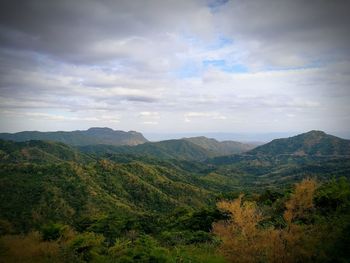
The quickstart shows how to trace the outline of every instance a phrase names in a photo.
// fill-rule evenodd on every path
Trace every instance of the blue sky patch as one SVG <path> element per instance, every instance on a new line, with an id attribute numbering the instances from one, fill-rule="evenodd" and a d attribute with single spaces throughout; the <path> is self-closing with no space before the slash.
<path id="1" fill-rule="evenodd" d="M 248 71 L 247 67 L 242 64 L 230 64 L 228 63 L 224 60 L 204 60 L 202 63 L 204 68 L 206 69 L 209 67 L 214 67 L 226 72 L 237 73 L 243 73 Z"/>

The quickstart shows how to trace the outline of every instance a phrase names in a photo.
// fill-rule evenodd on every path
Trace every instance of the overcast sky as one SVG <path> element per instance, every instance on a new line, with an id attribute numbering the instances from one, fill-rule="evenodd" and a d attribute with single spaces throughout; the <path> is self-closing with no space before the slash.
<path id="1" fill-rule="evenodd" d="M 1 131 L 14 132 L 24 130 L 69 130 L 84 129 L 94 126 L 106 126 L 116 129 L 150 132 L 274 132 L 306 131 L 316 129 L 331 132 L 350 131 L 350 3 L 345 0 L 231 0 L 188 0 L 92 1 L 86 0 L 30 1 L 0 0 L 0 115 Z"/>

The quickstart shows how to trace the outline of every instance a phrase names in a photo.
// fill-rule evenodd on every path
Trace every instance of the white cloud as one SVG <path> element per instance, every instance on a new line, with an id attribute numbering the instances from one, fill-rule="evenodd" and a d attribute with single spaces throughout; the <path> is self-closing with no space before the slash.
<path id="1" fill-rule="evenodd" d="M 139 115 L 143 117 L 149 117 L 156 118 L 160 118 L 159 114 L 160 113 L 156 112 L 142 111 L 144 112 L 140 112 Z"/>
<path id="2" fill-rule="evenodd" d="M 156 121 L 144 121 L 143 124 L 150 125 L 156 125 L 159 123 Z"/>
<path id="3" fill-rule="evenodd" d="M 185 122 L 191 122 L 191 120 L 198 118 L 207 118 L 217 120 L 226 120 L 227 118 L 228 117 L 224 116 L 217 112 L 188 112 L 184 114 Z"/>
<path id="4" fill-rule="evenodd" d="M 350 96 L 349 17 L 346 11 L 347 4 L 336 1 L 319 1 L 307 3 L 303 1 L 247 1 L 233 0 L 212 10 L 208 5 L 208 1 L 159 1 L 153 0 L 145 2 L 119 1 L 86 1 L 83 6 L 79 2 L 61 1 L 43 5 L 33 0 L 14 12 L 15 3 L 1 10 L 0 23 L 0 107 L 0 118 L 4 126 L 36 128 L 32 125 L 55 127 L 59 124 L 72 129 L 94 125 L 115 126 L 119 128 L 141 130 L 150 124 L 160 124 L 153 128 L 174 131 L 188 131 L 214 129 L 218 131 L 263 130 L 350 129 L 344 120 L 350 113 L 349 102 Z M 17 115 L 10 116 L 9 111 L 15 111 Z M 37 120 L 30 123 L 26 117 Z"/>

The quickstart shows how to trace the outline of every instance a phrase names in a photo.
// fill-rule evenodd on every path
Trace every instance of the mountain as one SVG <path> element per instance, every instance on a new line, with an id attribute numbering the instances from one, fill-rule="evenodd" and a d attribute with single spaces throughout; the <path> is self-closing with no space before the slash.
<path id="1" fill-rule="evenodd" d="M 221 155 L 239 154 L 250 150 L 256 147 L 256 145 L 243 143 L 234 141 L 224 141 L 220 142 L 214 139 L 205 137 L 203 136 L 198 136 L 200 137 L 196 137 L 184 138 L 184 140 L 191 142 L 209 151 L 218 156 Z"/>
<path id="2" fill-rule="evenodd" d="M 162 159 L 170 159 L 193 160 L 203 160 L 216 155 L 212 152 L 187 140 L 180 139 L 178 140 L 168 140 L 157 142 L 149 142 L 141 144 L 134 146 L 119 146 L 119 147 L 107 145 L 99 145 L 85 146 L 78 148 L 83 152 L 96 155 L 102 156 L 105 154 L 127 154 L 146 155 L 151 156 Z"/>
<path id="3" fill-rule="evenodd" d="M 15 229 L 24 231 L 49 221 L 60 222 L 76 225 L 78 220 L 103 216 L 110 213 L 127 215 L 132 214 L 170 212 L 176 207 L 200 207 L 212 203 L 218 194 L 247 189 L 255 190 L 285 186 L 310 176 L 323 180 L 345 176 L 350 173 L 350 158 L 344 155 L 348 146 L 348 141 L 318 132 L 311 132 L 290 138 L 276 140 L 264 146 L 259 146 L 260 150 L 254 154 L 255 149 L 247 153 L 217 157 L 211 152 L 187 140 L 171 140 L 154 143 L 146 143 L 134 146 L 93 145 L 89 146 L 72 147 L 59 142 L 35 141 L 17 142 L 0 140 L 0 220 L 13 223 Z M 305 155 L 312 150 L 307 150 L 306 146 L 317 149 L 324 149 L 329 144 L 328 149 L 333 149 L 332 153 L 317 150 L 315 155 Z M 274 150 L 264 150 L 267 145 Z M 301 150 L 305 151 L 304 155 L 299 154 Z M 274 146 L 277 142 L 283 145 Z"/>
<path id="4" fill-rule="evenodd" d="M 130 131 L 126 132 L 125 131 L 113 130 L 109 128 L 100 128 L 96 127 L 85 130 L 80 130 L 68 132 L 61 131 L 51 132 L 25 131 L 12 134 L 10 133 L 0 133 L 0 139 L 7 140 L 17 141 L 17 142 L 33 140 L 37 140 L 56 141 L 75 146 L 90 145 L 102 144 L 115 145 L 136 145 L 141 144 L 147 142 L 147 139 L 144 138 L 142 134 L 134 131 Z"/>
<path id="5" fill-rule="evenodd" d="M 268 143 L 258 147 L 248 152 L 248 154 L 257 155 L 297 155 L 302 156 L 306 155 L 325 156 L 346 156 L 350 155 L 350 140 L 342 139 L 332 135 L 327 134 L 321 131 L 316 131 L 314 130 L 309 132 L 298 135 L 293 137 L 280 139 L 276 139 Z"/>
<path id="6" fill-rule="evenodd" d="M 212 174 L 218 175 L 222 178 L 229 178 L 231 182 L 236 182 L 236 186 L 244 188 L 255 188 L 274 187 L 294 183 L 306 177 L 316 178 L 321 181 L 344 176 L 348 178 L 350 170 L 350 141 L 333 136 L 320 131 L 312 131 L 292 137 L 274 140 L 245 153 L 239 154 L 215 157 L 204 161 L 213 166 Z"/>
<path id="7" fill-rule="evenodd" d="M 0 141 L 0 221 L 5 220 L 13 223 L 16 229 L 26 230 L 36 224 L 52 220 L 72 224 L 75 220 L 88 216 L 102 215 L 111 212 L 125 214 L 135 213 L 172 211 L 174 207 L 200 207 L 208 203 L 213 196 L 213 193 L 201 187 L 199 179 L 194 175 L 177 166 L 159 162 L 152 164 L 139 161 L 135 158 L 123 163 L 102 159 L 97 160 L 89 158 L 71 147 L 58 142 L 31 141 L 23 142 Z"/>
<path id="8" fill-rule="evenodd" d="M 194 137 L 188 138 L 170 140 L 166 140 L 158 142 L 149 142 L 134 146 L 122 146 L 100 145 L 92 145 L 80 147 L 80 150 L 86 153 L 102 156 L 105 154 L 132 154 L 153 156 L 154 157 L 164 159 L 171 159 L 194 160 L 200 161 L 211 157 L 227 155 L 237 153 L 241 153 L 249 150 L 255 147 L 254 145 L 239 143 L 241 142 L 229 141 L 220 142 L 214 139 L 210 139 L 205 137 Z"/>

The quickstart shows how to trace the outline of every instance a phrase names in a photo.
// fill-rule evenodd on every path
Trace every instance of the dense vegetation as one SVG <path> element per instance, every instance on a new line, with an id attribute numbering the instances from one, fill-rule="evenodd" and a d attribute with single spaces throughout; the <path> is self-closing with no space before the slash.
<path id="1" fill-rule="evenodd" d="M 216 156 L 216 154 L 211 151 L 205 149 L 195 144 L 185 140 L 166 140 L 166 141 L 147 143 L 142 144 L 135 146 L 124 146 L 118 147 L 107 145 L 89 145 L 91 146 L 80 147 L 80 150 L 86 153 L 92 154 L 96 154 L 113 153 L 118 154 L 116 153 L 139 155 L 146 155 L 162 159 L 171 159 L 194 160 L 204 160 L 210 157 Z"/>
<path id="2" fill-rule="evenodd" d="M 252 144 L 244 143 L 233 141 L 224 141 L 220 142 L 216 140 L 211 138 L 207 138 L 203 136 L 199 136 L 201 137 L 196 137 L 184 138 L 184 139 L 193 143 L 207 150 L 212 152 L 215 155 L 224 155 L 237 154 L 245 152 L 250 150 L 256 147 L 258 145 Z"/>
<path id="3" fill-rule="evenodd" d="M 253 149 L 250 154 L 258 155 L 256 154 L 273 155 L 289 154 L 305 156 L 303 155 L 316 155 L 320 156 L 343 155 L 350 156 L 350 141 L 333 136 L 325 133 L 321 131 L 311 131 L 306 133 L 295 136 L 290 138 L 276 139 L 269 143 Z"/>
<path id="4" fill-rule="evenodd" d="M 56 132 L 48 132 L 28 131 L 20 132 L 12 134 L 8 133 L 0 133 L 0 139 L 6 140 L 10 140 L 19 142 L 31 140 L 47 140 L 65 143 L 66 144 L 78 146 L 85 145 L 107 144 L 112 145 L 134 145 L 141 144 L 147 141 L 142 134 L 134 131 L 125 132 L 123 131 L 113 130 L 109 128 L 91 128 L 87 130 L 81 130 L 69 132 L 58 131 Z"/>
<path id="5" fill-rule="evenodd" d="M 210 158 L 210 151 L 185 140 L 173 140 L 155 144 L 148 143 L 133 147 L 120 147 L 99 145 L 76 148 L 57 142 L 38 141 L 14 142 L 0 141 L 0 262 L 348 262 L 350 257 L 348 250 L 350 243 L 350 183 L 348 177 L 350 169 L 350 160 L 346 155 L 324 154 L 267 154 L 248 152 L 244 154 Z"/>
<path id="6" fill-rule="evenodd" d="M 314 179 L 305 179 L 296 185 L 292 192 L 281 195 L 268 192 L 255 198 L 245 198 L 241 195 L 233 201 L 220 201 L 217 206 L 223 211 L 227 211 L 230 215 L 228 220 L 214 223 L 213 232 L 219 236 L 222 241 L 219 246 L 219 251 L 231 262 L 349 262 L 350 254 L 348 248 L 350 244 L 349 236 L 350 232 L 350 209 L 349 203 L 350 194 L 349 182 L 344 178 L 337 181 L 333 180 L 320 186 Z"/>

